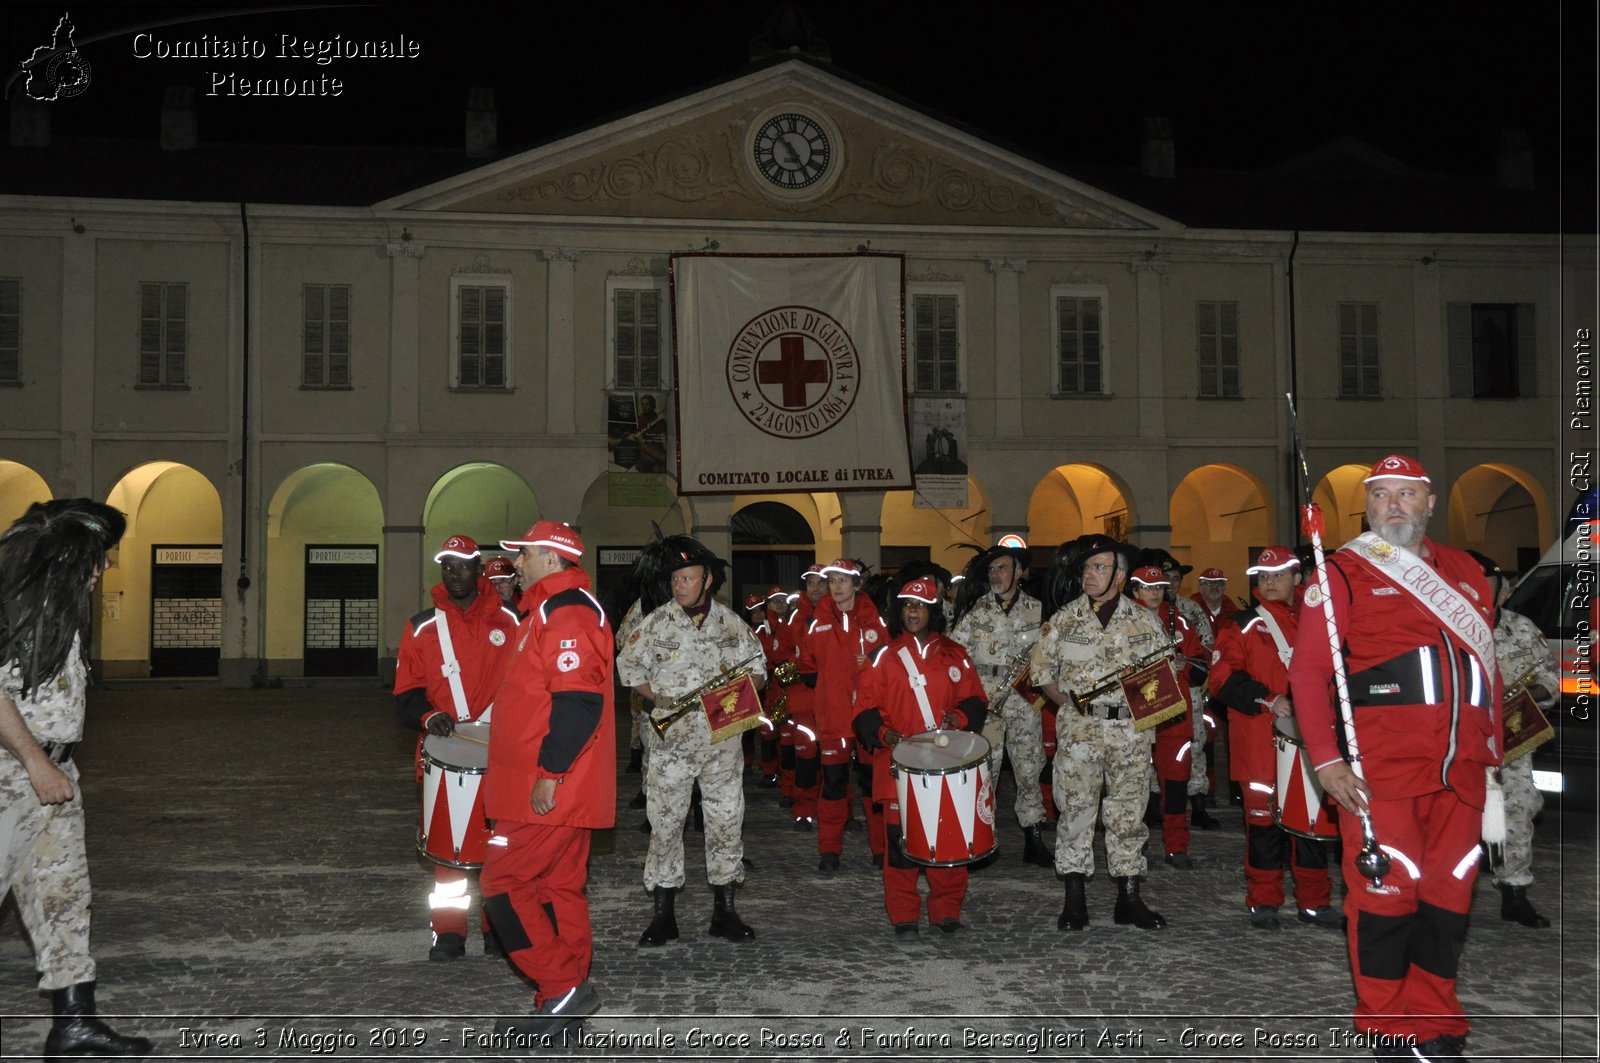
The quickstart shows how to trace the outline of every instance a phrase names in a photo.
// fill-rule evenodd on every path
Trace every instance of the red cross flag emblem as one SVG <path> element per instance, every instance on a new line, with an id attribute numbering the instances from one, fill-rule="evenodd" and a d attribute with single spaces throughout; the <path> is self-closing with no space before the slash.
<path id="1" fill-rule="evenodd" d="M 727 381 L 736 406 L 753 426 L 771 436 L 793 439 L 809 438 L 830 430 L 846 416 L 855 402 L 860 378 L 860 365 L 855 343 L 843 326 L 828 313 L 809 306 L 787 305 L 769 309 L 748 321 L 735 335 L 727 356 Z"/>

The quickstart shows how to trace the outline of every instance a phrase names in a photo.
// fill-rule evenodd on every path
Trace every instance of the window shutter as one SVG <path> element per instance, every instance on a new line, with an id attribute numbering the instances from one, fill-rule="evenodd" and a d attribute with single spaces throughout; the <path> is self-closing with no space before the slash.
<path id="1" fill-rule="evenodd" d="M 1530 398 L 1537 396 L 1537 348 L 1535 342 L 1535 306 L 1531 304 L 1518 304 L 1516 311 L 1517 377 L 1518 397 Z"/>
<path id="2" fill-rule="evenodd" d="M 1450 303 L 1447 307 L 1447 335 L 1449 396 L 1459 398 L 1472 398 L 1474 393 L 1472 336 L 1472 308 L 1470 303 Z"/>
<path id="3" fill-rule="evenodd" d="M 175 385 L 186 383 L 187 324 L 187 289 L 184 284 L 166 285 L 166 362 L 164 383 Z"/>
<path id="4" fill-rule="evenodd" d="M 20 280 L 0 280 L 0 380 L 15 382 L 20 381 Z"/>

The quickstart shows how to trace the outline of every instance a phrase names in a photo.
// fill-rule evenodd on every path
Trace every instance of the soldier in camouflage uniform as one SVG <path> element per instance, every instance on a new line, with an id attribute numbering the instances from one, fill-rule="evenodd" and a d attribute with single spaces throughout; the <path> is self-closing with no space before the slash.
<path id="1" fill-rule="evenodd" d="M 1166 646 L 1166 635 L 1154 615 L 1122 594 L 1134 550 L 1106 536 L 1082 537 L 1053 564 L 1081 574 L 1081 594 L 1065 603 L 1043 627 L 1030 659 L 1031 675 L 1052 703 L 1059 705 L 1054 790 L 1059 812 L 1055 853 L 1056 870 L 1065 877 L 1065 904 L 1057 928 L 1078 931 L 1088 925 L 1085 885 L 1093 870 L 1093 838 L 1097 812 L 1104 827 L 1108 870 L 1119 886 L 1113 921 L 1152 930 L 1166 925 L 1163 916 L 1144 905 L 1139 889 L 1147 864 L 1142 850 L 1149 832 L 1142 818 L 1152 774 L 1152 740 L 1149 732 L 1135 732 L 1126 698 L 1118 685 L 1095 695 L 1081 712 L 1068 692 L 1090 693 L 1122 670 Z"/>
<path id="2" fill-rule="evenodd" d="M 1055 864 L 1041 836 L 1045 812 L 1038 782 L 1045 764 L 1039 708 L 1012 689 L 1010 684 L 1038 637 L 1042 604 L 1020 588 L 1031 557 L 1021 539 L 1010 535 L 997 546 L 974 558 L 961 585 L 950 637 L 966 649 L 979 673 L 990 708 L 982 733 L 991 746 L 993 771 L 997 774 L 1009 746 L 1016 791 L 1015 813 L 1024 832 L 1024 861 L 1044 868 Z"/>
<path id="3" fill-rule="evenodd" d="M 83 734 L 88 679 L 82 637 L 90 628 L 93 588 L 106 566 L 106 552 L 122 538 L 126 519 L 113 508 L 84 498 L 35 504 L 0 537 L 0 799 L 0 899 L 14 891 L 19 914 L 35 950 L 40 988 L 51 991 L 54 1017 L 44 1055 L 144 1055 L 152 1049 L 149 1039 L 119 1035 L 95 1016 L 95 963 L 89 952 L 91 892 L 86 859 L 84 817 L 78 770 L 70 755 Z"/>
<path id="4" fill-rule="evenodd" d="M 1500 770 L 1504 806 L 1506 835 L 1501 860 L 1493 872 L 1493 882 L 1502 894 L 1501 918 L 1532 928 L 1548 927 L 1551 921 L 1532 906 L 1525 893 L 1533 881 L 1532 869 L 1534 820 L 1544 801 L 1533 780 L 1531 755 L 1525 754 L 1504 764 Z M 1559 688 L 1559 673 L 1546 639 L 1531 620 L 1503 607 L 1511 591 L 1511 582 L 1492 560 L 1474 551 L 1469 551 L 1483 566 L 1498 608 L 1493 634 L 1500 674 L 1508 690 L 1515 694 L 1515 685 L 1526 678 L 1526 688 L 1543 711 L 1550 712 Z"/>
<path id="5" fill-rule="evenodd" d="M 738 918 L 733 899 L 735 884 L 743 880 L 743 750 L 737 735 L 713 743 L 707 716 L 697 707 L 670 726 L 651 752 L 645 779 L 651 834 L 644 871 L 644 886 L 655 895 L 654 916 L 639 944 L 653 948 L 677 937 L 674 897 L 685 881 L 683 827 L 694 783 L 698 778 L 703 798 L 706 866 L 716 899 L 709 934 L 733 941 L 752 939 L 755 932 Z M 626 638 L 615 665 L 620 681 L 653 702 L 652 716 L 665 717 L 670 704 L 726 670 L 748 665 L 758 688 L 766 676 L 761 645 L 738 615 L 714 599 L 724 565 L 699 542 L 685 535 L 666 538 L 677 557 L 666 566 L 672 600 L 652 611 Z"/>

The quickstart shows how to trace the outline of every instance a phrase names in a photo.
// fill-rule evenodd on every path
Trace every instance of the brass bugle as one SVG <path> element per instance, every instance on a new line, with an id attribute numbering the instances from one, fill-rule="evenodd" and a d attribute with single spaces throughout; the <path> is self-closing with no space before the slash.
<path id="1" fill-rule="evenodd" d="M 1175 652 L 1170 647 L 1153 652 L 1126 666 L 1097 680 L 1089 690 L 1081 694 L 1069 689 L 1068 696 L 1077 711 L 1084 712 L 1095 698 L 1118 688 L 1124 680 L 1134 675 L 1160 660 L 1177 658 Z"/>
<path id="2" fill-rule="evenodd" d="M 699 699 L 705 692 L 747 677 L 750 673 L 749 665 L 760 658 L 762 654 L 758 653 L 718 673 L 690 691 L 674 699 L 667 707 L 667 715 L 661 717 L 651 716 L 649 721 L 659 737 L 664 739 L 667 729 L 691 711 L 702 709 Z"/>

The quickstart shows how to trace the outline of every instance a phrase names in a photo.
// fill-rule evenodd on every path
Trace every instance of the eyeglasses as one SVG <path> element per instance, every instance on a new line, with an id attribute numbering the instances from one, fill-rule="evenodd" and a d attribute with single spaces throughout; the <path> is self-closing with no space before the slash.
<path id="1" fill-rule="evenodd" d="M 1106 563 L 1092 562 L 1085 565 L 1085 571 L 1102 572 L 1113 570 L 1116 566 L 1112 563 Z"/>

